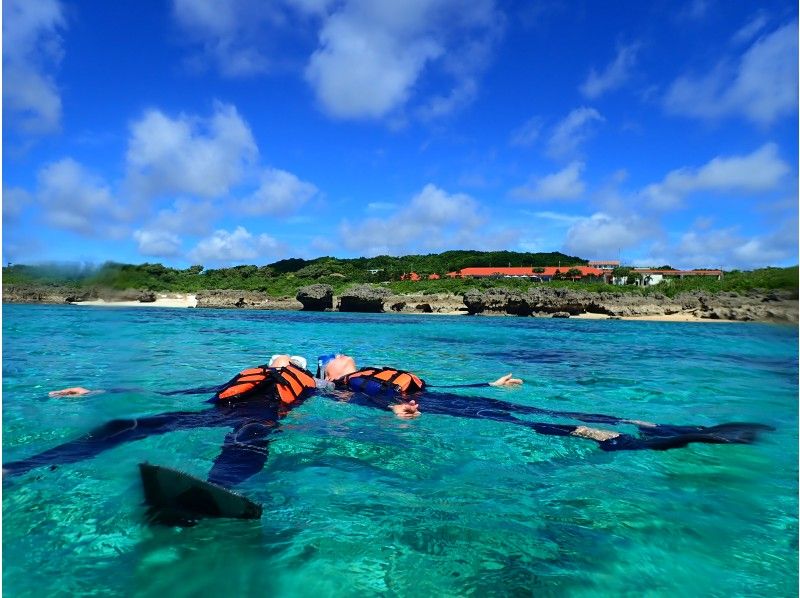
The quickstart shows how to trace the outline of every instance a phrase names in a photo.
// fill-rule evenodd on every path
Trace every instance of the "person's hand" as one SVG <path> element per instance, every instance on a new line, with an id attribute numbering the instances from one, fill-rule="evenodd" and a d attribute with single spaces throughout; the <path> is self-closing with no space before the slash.
<path id="1" fill-rule="evenodd" d="M 510 373 L 492 382 L 488 382 L 490 386 L 504 387 L 517 386 L 523 384 L 523 380 L 511 377 L 514 375 Z"/>
<path id="2" fill-rule="evenodd" d="M 78 396 L 80 396 L 88 394 L 93 391 L 88 389 L 80 387 L 71 387 L 69 388 L 63 389 L 49 392 L 48 395 L 51 397 Z"/>
<path id="3" fill-rule="evenodd" d="M 390 406 L 391 409 L 398 418 L 405 419 L 411 419 L 421 416 L 417 403 L 413 400 L 408 402 Z"/>

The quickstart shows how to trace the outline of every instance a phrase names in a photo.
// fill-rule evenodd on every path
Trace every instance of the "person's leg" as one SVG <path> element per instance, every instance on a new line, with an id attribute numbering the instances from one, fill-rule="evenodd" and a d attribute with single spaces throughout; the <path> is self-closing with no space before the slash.
<path id="1" fill-rule="evenodd" d="M 269 453 L 269 436 L 276 427 L 276 422 L 250 420 L 242 423 L 226 436 L 224 444 L 208 475 L 208 481 L 226 487 L 231 487 L 239 484 L 262 470 Z"/>
<path id="2" fill-rule="evenodd" d="M 174 412 L 133 419 L 119 419 L 110 421 L 79 438 L 20 461 L 3 464 L 3 476 L 20 475 L 38 467 L 69 464 L 93 457 L 104 451 L 134 440 L 182 429 L 205 426 L 222 425 L 218 420 L 220 414 L 215 407 L 198 412 Z"/>
<path id="3" fill-rule="evenodd" d="M 569 418 L 588 423 L 600 423 L 613 425 L 623 423 L 635 423 L 635 422 L 614 416 L 573 412 L 565 412 L 512 403 L 496 399 L 476 396 L 465 396 L 451 393 L 435 392 L 428 391 L 422 394 L 417 400 L 423 413 L 430 412 L 430 408 L 457 411 L 464 416 L 471 417 L 467 414 L 489 410 L 502 411 L 521 414 L 540 415 Z"/>

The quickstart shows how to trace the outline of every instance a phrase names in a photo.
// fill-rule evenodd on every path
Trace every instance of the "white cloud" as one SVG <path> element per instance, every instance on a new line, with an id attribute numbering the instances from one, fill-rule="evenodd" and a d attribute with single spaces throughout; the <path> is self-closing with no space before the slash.
<path id="1" fill-rule="evenodd" d="M 670 251 L 672 262 L 691 267 L 714 267 L 727 270 L 734 269 L 750 269 L 762 267 L 797 263 L 797 219 L 793 218 L 769 233 L 749 237 L 741 234 L 737 228 L 702 230 L 691 230 L 681 235 L 679 240 Z"/>
<path id="2" fill-rule="evenodd" d="M 371 202 L 367 204 L 367 209 L 371 211 L 380 211 L 393 210 L 397 208 L 397 204 L 389 202 Z"/>
<path id="3" fill-rule="evenodd" d="M 241 180 L 245 169 L 256 159 L 258 150 L 249 127 L 233 106 L 215 102 L 214 113 L 208 120 L 182 114 L 174 119 L 157 110 L 149 110 L 142 119 L 132 124 L 127 153 L 127 161 L 129 181 L 137 195 L 147 197 L 176 193 L 185 193 L 207 198 L 219 197 L 229 192 L 230 188 Z"/>
<path id="4" fill-rule="evenodd" d="M 195 263 L 226 263 L 264 261 L 274 256 L 282 250 L 280 243 L 268 235 L 264 234 L 256 236 L 247 231 L 244 227 L 239 226 L 232 232 L 221 230 L 217 230 L 210 236 L 200 241 L 194 249 L 188 254 L 191 261 Z"/>
<path id="5" fill-rule="evenodd" d="M 779 158 L 777 146 L 773 143 L 768 143 L 757 150 L 745 156 L 717 157 L 698 169 L 683 168 L 669 172 L 662 182 L 646 186 L 641 193 L 643 199 L 652 207 L 658 209 L 670 209 L 680 207 L 684 197 L 692 193 L 704 191 L 719 193 L 741 193 L 769 191 L 775 189 L 789 170 L 789 165 Z"/>
<path id="6" fill-rule="evenodd" d="M 203 47 L 202 54 L 193 61 L 196 66 L 212 61 L 223 75 L 233 77 L 256 75 L 268 71 L 271 64 L 262 40 L 267 37 L 270 27 L 279 25 L 284 16 L 278 6 L 253 0 L 228 0 L 221 2 L 214 0 L 173 0 L 173 14 L 178 24 L 193 39 L 201 43 Z"/>
<path id="7" fill-rule="evenodd" d="M 3 90 L 4 109 L 13 117 L 4 121 L 28 134 L 45 134 L 59 130 L 61 117 L 61 100 L 56 83 L 48 71 L 61 60 L 62 45 L 59 33 L 67 25 L 62 6 L 57 0 L 6 0 L 3 4 Z"/>
<path id="8" fill-rule="evenodd" d="M 53 226 L 87 235 L 115 236 L 120 232 L 115 227 L 129 216 L 113 197 L 110 188 L 99 178 L 87 171 L 81 164 L 70 158 L 66 158 L 48 165 L 38 173 L 37 199 L 41 203 L 46 221 Z"/>
<path id="9" fill-rule="evenodd" d="M 639 49 L 638 43 L 619 47 L 616 57 L 606 68 L 603 72 L 599 73 L 592 68 L 587 79 L 580 87 L 581 93 L 588 98 L 593 99 L 599 97 L 608 91 L 618 88 L 626 82 L 636 62 Z"/>
<path id="10" fill-rule="evenodd" d="M 550 224 L 547 226 L 560 226 L 564 227 L 573 225 L 585 219 L 586 217 L 549 211 L 540 211 L 532 212 L 524 210 L 521 212 L 527 216 L 536 220 L 547 220 Z"/>
<path id="11" fill-rule="evenodd" d="M 798 62 L 797 21 L 792 22 L 756 40 L 734 65 L 724 62 L 719 63 L 709 74 L 700 77 L 686 76 L 677 79 L 671 86 L 665 97 L 664 104 L 667 110 L 676 114 L 705 119 L 716 119 L 732 116 L 743 116 L 759 124 L 768 125 L 780 117 L 795 114 L 797 110 Z"/>
<path id="12" fill-rule="evenodd" d="M 605 120 L 599 112 L 593 108 L 581 107 L 572 111 L 561 121 L 555 126 L 548 143 L 548 154 L 557 158 L 567 157 L 576 153 L 592 132 L 592 125 L 596 122 L 601 122 Z"/>
<path id="13" fill-rule="evenodd" d="M 319 36 L 320 44 L 309 60 L 305 73 L 306 79 L 312 86 L 322 107 L 332 116 L 345 119 L 380 119 L 388 116 L 405 105 L 426 68 L 435 63 L 455 81 L 450 94 L 429 99 L 420 110 L 422 118 L 434 118 L 447 113 L 471 101 L 476 92 L 475 75 L 484 67 L 492 42 L 498 35 L 500 18 L 492 0 L 480 0 L 466 5 L 454 0 L 416 0 L 400 3 L 389 0 L 348 0 L 325 21 Z"/>
<path id="14" fill-rule="evenodd" d="M 29 192 L 21 188 L 8 188 L 4 187 L 2 199 L 2 212 L 4 224 L 10 224 L 20 217 L 25 208 L 32 202 L 33 198 Z"/>
<path id="15" fill-rule="evenodd" d="M 571 226 L 566 235 L 565 248 L 571 254 L 600 259 L 604 256 L 617 255 L 619 250 L 634 247 L 653 236 L 653 225 L 635 215 L 614 216 L 603 213 L 597 213 L 589 217 L 581 219 Z"/>
<path id="16" fill-rule="evenodd" d="M 473 242 L 478 239 L 477 230 L 484 220 L 480 214 L 477 202 L 466 194 L 450 194 L 429 183 L 407 205 L 388 217 L 379 219 L 369 219 L 352 224 L 344 220 L 340 226 L 342 241 L 348 249 L 365 251 L 369 254 L 391 253 L 418 248 L 431 250 L 464 245 L 474 246 Z"/>
<path id="17" fill-rule="evenodd" d="M 293 174 L 285 171 L 273 168 L 267 168 L 262 173 L 260 187 L 251 195 L 241 202 L 241 209 L 244 213 L 252 215 L 286 215 L 295 212 L 318 193 L 318 189 L 312 184 L 301 180 Z"/>
<path id="18" fill-rule="evenodd" d="M 181 246 L 181 240 L 177 235 L 163 230 L 156 230 L 141 229 L 134 231 L 133 235 L 138 244 L 138 249 L 139 253 L 146 256 L 161 257 L 173 257 L 180 254 Z"/>
<path id="19" fill-rule="evenodd" d="M 768 23 L 767 13 L 760 11 L 749 21 L 735 33 L 732 39 L 735 44 L 745 44 L 749 42 L 759 33 L 765 28 Z"/>
<path id="20" fill-rule="evenodd" d="M 518 198 L 533 201 L 564 200 L 579 199 L 585 191 L 585 184 L 581 179 L 581 175 L 584 169 L 585 164 L 576 160 L 560 171 L 543 177 L 534 177 L 527 185 L 515 188 L 511 191 L 511 195 Z"/>
<path id="21" fill-rule="evenodd" d="M 212 222 L 217 218 L 219 211 L 210 201 L 195 202 L 182 198 L 174 201 L 172 207 L 159 210 L 156 216 L 145 228 L 151 232 L 176 233 L 182 233 L 196 235 L 206 234 L 212 227 Z"/>
<path id="22" fill-rule="evenodd" d="M 519 146 L 524 147 L 531 146 L 539 137 L 541 133 L 543 125 L 543 120 L 539 117 L 532 117 L 512 133 L 510 142 L 512 146 Z"/>

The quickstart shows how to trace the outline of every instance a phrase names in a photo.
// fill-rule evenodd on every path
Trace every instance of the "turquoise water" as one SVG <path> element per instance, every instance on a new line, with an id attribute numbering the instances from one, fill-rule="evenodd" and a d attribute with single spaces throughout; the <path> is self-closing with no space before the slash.
<path id="1" fill-rule="evenodd" d="M 283 420 L 264 470 L 240 488 L 266 507 L 260 522 L 207 520 L 192 528 L 149 527 L 145 522 L 136 463 L 147 460 L 205 476 L 226 432 L 215 428 L 178 432 L 122 445 L 86 462 L 32 472 L 3 484 L 3 587 L 7 596 L 357 596 L 652 595 L 753 596 L 796 595 L 798 583 L 798 341 L 796 328 L 753 324 L 710 324 L 490 318 L 4 305 L 3 310 L 3 462 L 22 458 L 73 438 L 110 418 L 206 407 L 199 396 L 162 396 L 145 390 L 50 400 L 46 391 L 67 386 L 174 389 L 225 382 L 242 367 L 262 363 L 270 353 L 287 351 L 312 357 L 336 350 L 358 355 L 362 364 L 403 366 L 433 383 L 486 381 L 511 370 L 527 382 L 519 389 L 480 388 L 458 391 L 560 410 L 591 411 L 667 423 L 764 422 L 778 429 L 749 446 L 694 445 L 679 450 L 604 453 L 588 440 L 538 435 L 522 426 L 428 414 L 409 423 L 384 412 L 314 396 Z"/>

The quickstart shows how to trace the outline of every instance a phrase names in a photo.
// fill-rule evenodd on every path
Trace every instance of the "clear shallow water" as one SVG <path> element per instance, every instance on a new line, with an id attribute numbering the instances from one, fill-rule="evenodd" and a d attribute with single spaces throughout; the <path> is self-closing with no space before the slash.
<path id="1" fill-rule="evenodd" d="M 273 352 L 289 351 L 309 357 L 337 350 L 358 355 L 362 364 L 403 366 L 433 383 L 486 381 L 510 370 L 527 381 L 523 389 L 471 389 L 458 391 L 560 410 L 591 411 L 667 423 L 763 422 L 778 428 L 751 446 L 694 445 L 674 451 L 603 453 L 590 441 L 539 435 L 522 426 L 430 415 L 406 423 L 387 413 L 315 396 L 289 414 L 274 437 L 267 466 L 240 489 L 266 506 L 261 522 L 209 520 L 189 529 L 146 526 L 136 464 L 145 459 L 205 476 L 225 434 L 221 428 L 178 432 L 123 445 L 82 463 L 33 472 L 3 485 L 3 585 L 8 596 L 104 596 L 283 595 L 287 596 L 436 595 L 795 595 L 798 583 L 798 372 L 796 328 L 780 326 L 411 316 L 4 305 L 3 310 L 3 462 L 23 458 L 70 439 L 111 418 L 204 407 L 202 396 L 162 396 L 142 390 L 69 399 L 47 399 L 47 390 L 69 386 L 175 389 L 224 382 L 242 367 L 261 363 Z"/>

